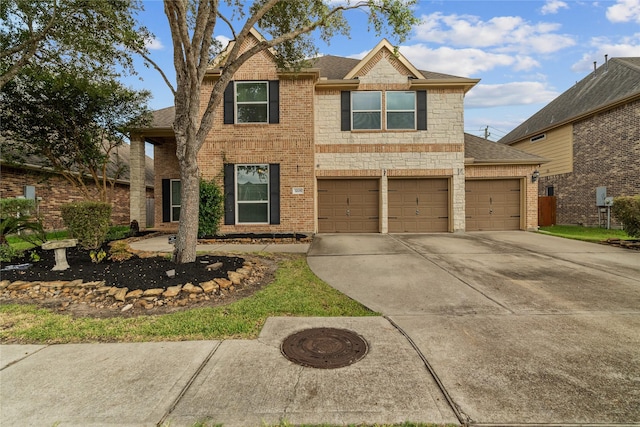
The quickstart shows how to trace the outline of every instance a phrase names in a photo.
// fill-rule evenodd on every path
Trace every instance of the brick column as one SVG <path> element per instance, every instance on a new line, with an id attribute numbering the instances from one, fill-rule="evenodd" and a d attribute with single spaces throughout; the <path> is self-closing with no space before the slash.
<path id="1" fill-rule="evenodd" d="M 130 221 L 136 220 L 141 230 L 146 227 L 146 193 L 145 170 L 145 145 L 143 137 L 138 134 L 133 134 L 130 139 Z"/>

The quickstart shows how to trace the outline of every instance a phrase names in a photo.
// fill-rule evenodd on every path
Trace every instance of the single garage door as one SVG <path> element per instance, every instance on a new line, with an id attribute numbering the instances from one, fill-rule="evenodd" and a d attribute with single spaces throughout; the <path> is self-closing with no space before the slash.
<path id="1" fill-rule="evenodd" d="M 318 232 L 325 233 L 374 233 L 379 232 L 379 179 L 329 179 L 327 180 L 318 180 Z"/>
<path id="2" fill-rule="evenodd" d="M 506 179 L 504 180 L 488 180 L 466 181 L 466 231 L 479 231 L 520 230 L 520 179 Z"/>
<path id="3" fill-rule="evenodd" d="M 415 233 L 434 232 L 447 232 L 449 228 L 449 214 L 448 179 L 406 179 L 388 179 L 388 198 L 389 212 L 388 225 L 390 233 L 398 233 L 411 232 Z"/>

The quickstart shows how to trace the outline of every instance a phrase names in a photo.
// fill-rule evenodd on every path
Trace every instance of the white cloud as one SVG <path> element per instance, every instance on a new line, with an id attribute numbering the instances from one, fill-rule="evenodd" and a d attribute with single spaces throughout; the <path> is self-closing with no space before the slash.
<path id="1" fill-rule="evenodd" d="M 494 53 L 486 50 L 473 48 L 457 49 L 446 47 L 440 47 L 433 49 L 423 44 L 400 46 L 400 52 L 415 66 L 419 69 L 467 77 L 491 70 L 497 67 L 510 66 L 519 71 L 525 71 L 541 66 L 536 60 L 528 56 L 512 55 L 501 53 Z"/>
<path id="2" fill-rule="evenodd" d="M 604 55 L 607 54 L 609 58 L 620 57 L 640 57 L 640 32 L 629 36 L 625 36 L 616 41 L 612 41 L 608 38 L 604 37 L 600 37 L 592 38 L 590 44 L 593 49 L 583 54 L 582 58 L 571 66 L 571 71 L 579 73 L 587 73 L 592 71 L 594 61 L 601 65 L 604 61 Z"/>
<path id="3" fill-rule="evenodd" d="M 465 101 L 465 107 L 470 108 L 482 108 L 506 106 L 512 106 L 536 104 L 546 104 L 558 96 L 558 93 L 546 87 L 544 83 L 538 82 L 510 82 L 512 83 L 485 85 L 481 84 L 476 85 L 466 96 Z"/>
<path id="4" fill-rule="evenodd" d="M 566 2 L 558 0 L 547 0 L 546 4 L 541 8 L 541 12 L 543 15 L 552 14 L 556 14 L 561 9 L 569 9 L 569 7 Z"/>
<path id="5" fill-rule="evenodd" d="M 564 34 L 558 34 L 557 31 L 561 28 L 560 24 L 547 22 L 531 23 L 518 16 L 503 16 L 495 17 L 485 21 L 476 16 L 466 15 L 444 15 L 439 12 L 428 15 L 422 16 L 422 23 L 415 28 L 417 40 L 435 43 L 442 45 L 482 48 L 491 48 L 504 52 L 533 53 L 552 53 L 576 44 L 574 37 Z"/>
<path id="6" fill-rule="evenodd" d="M 145 47 L 149 50 L 160 50 L 164 49 L 164 45 L 162 43 L 159 38 L 153 36 L 145 40 Z"/>
<path id="7" fill-rule="evenodd" d="M 609 21 L 614 23 L 635 22 L 640 24 L 640 0 L 617 0 L 615 5 L 611 6 L 607 9 L 606 16 Z"/>

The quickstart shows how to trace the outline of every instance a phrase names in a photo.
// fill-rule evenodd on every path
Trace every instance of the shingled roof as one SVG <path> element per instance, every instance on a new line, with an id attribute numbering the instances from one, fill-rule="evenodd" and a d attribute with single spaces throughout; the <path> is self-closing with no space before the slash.
<path id="1" fill-rule="evenodd" d="M 640 57 L 629 57 L 625 58 L 613 58 L 598 68 L 555 99 L 546 106 L 502 138 L 499 142 L 506 144 L 511 144 L 523 139 L 549 130 L 584 117 L 596 112 L 636 98 L 640 99 Z"/>
<path id="2" fill-rule="evenodd" d="M 2 151 L 0 157 L 0 164 L 11 167 L 47 171 L 52 171 L 47 161 L 43 158 L 32 154 L 26 155 L 21 154 L 19 150 L 12 149 L 12 145 L 17 143 L 16 142 L 0 135 L 0 142 L 2 146 Z M 130 179 L 130 146 L 125 143 L 120 145 L 111 152 L 111 161 L 107 169 L 107 174 L 110 178 L 117 174 L 117 181 L 123 183 L 128 183 Z M 154 160 L 146 155 L 145 168 L 145 182 L 147 187 L 154 187 Z M 121 169 L 118 165 L 127 165 Z"/>
<path id="3" fill-rule="evenodd" d="M 326 55 L 309 60 L 311 67 L 319 69 L 320 73 L 320 77 L 325 77 L 330 80 L 338 79 L 342 79 L 355 67 L 362 61 L 362 60 L 331 55 Z M 441 79 L 460 78 L 456 76 L 428 71 L 418 70 L 428 79 Z"/>
<path id="4" fill-rule="evenodd" d="M 522 164 L 539 164 L 546 163 L 548 160 L 539 156 L 525 152 L 503 144 L 485 139 L 465 132 L 464 137 L 465 163 L 470 164 L 495 163 Z"/>

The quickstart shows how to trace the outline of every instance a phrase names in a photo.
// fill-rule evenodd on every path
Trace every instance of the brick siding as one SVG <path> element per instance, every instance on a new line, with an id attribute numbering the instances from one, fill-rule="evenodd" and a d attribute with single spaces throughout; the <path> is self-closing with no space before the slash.
<path id="1" fill-rule="evenodd" d="M 42 199 L 38 203 L 38 212 L 43 221 L 45 228 L 49 230 L 65 229 L 61 216 L 61 206 L 67 203 L 85 200 L 80 191 L 59 175 L 32 170 L 16 168 L 2 165 L 1 172 L 0 198 L 10 198 L 24 195 L 24 186 L 30 185 L 35 187 L 36 197 Z M 112 211 L 111 221 L 115 225 L 129 224 L 129 189 L 128 185 L 117 184 L 111 193 Z M 147 189 L 147 198 L 153 198 L 154 194 L 152 189 Z"/>
<path id="2" fill-rule="evenodd" d="M 574 164 L 573 173 L 568 173 L 540 178 L 539 195 L 545 195 L 546 187 L 553 186 L 557 201 L 557 224 L 579 224 L 587 226 L 604 225 L 605 215 L 600 216 L 599 209 L 596 205 L 596 187 L 607 187 L 607 196 L 640 195 L 640 101 L 635 101 L 574 123 L 573 129 L 573 140 Z M 613 226 L 620 226 L 614 219 Z"/>

